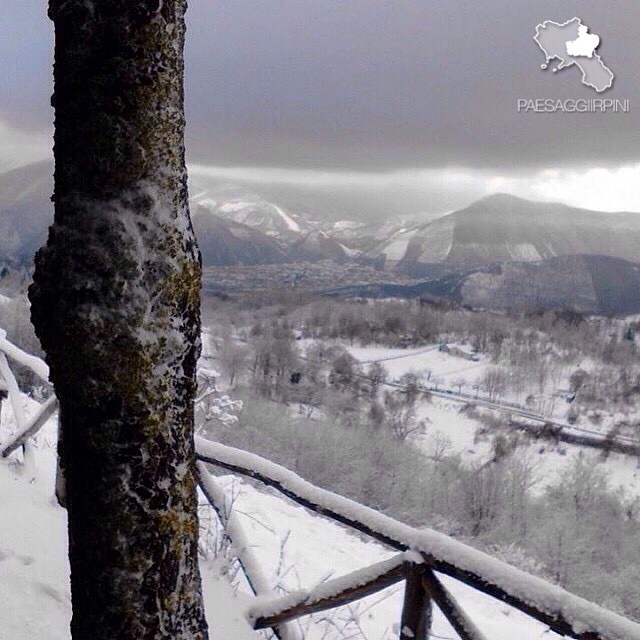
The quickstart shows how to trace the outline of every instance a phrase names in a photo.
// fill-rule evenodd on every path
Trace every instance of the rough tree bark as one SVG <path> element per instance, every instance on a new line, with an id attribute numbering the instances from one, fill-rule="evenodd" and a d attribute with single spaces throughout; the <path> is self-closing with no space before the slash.
<path id="1" fill-rule="evenodd" d="M 71 626 L 74 640 L 205 639 L 207 635 L 197 557 L 198 524 L 193 433 L 193 401 L 200 326 L 199 309 L 200 259 L 189 216 L 184 156 L 183 57 L 185 0 L 50 0 L 49 14 L 55 25 L 55 219 L 46 246 L 38 254 L 31 293 L 33 321 L 45 351 L 61 409 L 62 434 L 59 445 L 67 486 L 73 614 Z"/>

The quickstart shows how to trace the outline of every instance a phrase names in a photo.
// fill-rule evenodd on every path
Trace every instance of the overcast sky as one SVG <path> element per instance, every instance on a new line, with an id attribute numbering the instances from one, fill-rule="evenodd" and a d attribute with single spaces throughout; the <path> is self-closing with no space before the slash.
<path id="1" fill-rule="evenodd" d="M 426 200 L 432 193 L 439 206 L 447 207 L 446 191 L 469 198 L 498 190 L 604 209 L 640 209 L 640 135 L 640 46 L 640 4 L 635 0 L 491 0 L 483 3 L 466 0 L 190 0 L 187 67 L 188 158 L 200 170 L 228 178 L 252 176 L 256 181 L 318 184 L 339 189 L 371 189 L 384 184 L 422 190 Z M 53 35 L 44 0 L 0 0 L 0 170 L 18 165 L 49 154 L 52 112 L 49 106 Z M 598 52 L 616 76 L 614 87 L 602 97 L 580 83 L 579 69 L 569 68 L 557 74 L 540 69 L 545 57 L 533 40 L 536 24 L 548 19 L 563 22 L 578 15 L 602 40 Z M 598 98 L 630 99 L 631 114 L 521 114 L 516 109 L 518 98 Z"/>

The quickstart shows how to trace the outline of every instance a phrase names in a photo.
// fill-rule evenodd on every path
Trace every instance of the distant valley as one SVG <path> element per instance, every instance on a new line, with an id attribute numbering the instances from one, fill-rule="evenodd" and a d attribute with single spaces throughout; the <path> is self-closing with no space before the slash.
<path id="1" fill-rule="evenodd" d="M 240 291 L 265 286 L 269 279 L 286 280 L 288 273 L 297 272 L 292 285 L 306 290 L 334 295 L 376 297 L 432 297 L 475 308 L 539 310 L 564 308 L 581 312 L 613 315 L 640 313 L 640 213 L 604 213 L 568 207 L 562 204 L 533 202 L 502 194 L 487 197 L 467 207 L 429 221 L 409 212 L 403 218 L 365 222 L 360 214 L 352 220 L 346 212 L 324 211 L 317 203 L 300 197 L 295 205 L 279 202 L 257 188 L 207 180 L 196 175 L 190 182 L 192 219 L 202 252 L 206 290 Z M 50 163 L 38 163 L 0 175 L 0 261 L 7 269 L 29 269 L 36 249 L 44 243 L 52 215 L 50 196 L 53 188 Z M 228 282 L 225 267 L 242 266 L 240 279 L 236 273 Z"/>

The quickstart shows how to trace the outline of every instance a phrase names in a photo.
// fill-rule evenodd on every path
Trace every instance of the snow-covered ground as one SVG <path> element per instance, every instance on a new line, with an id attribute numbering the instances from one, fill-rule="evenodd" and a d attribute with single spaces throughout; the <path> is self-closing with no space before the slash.
<path id="1" fill-rule="evenodd" d="M 436 345 L 409 349 L 347 346 L 352 356 L 365 367 L 372 362 L 380 362 L 388 372 L 390 381 L 397 381 L 406 373 L 416 373 L 424 382 L 428 376 L 431 381 L 437 380 L 442 388 L 453 388 L 454 384 L 465 383 L 468 392 L 482 377 L 490 365 L 484 357 L 475 362 L 439 351 Z M 468 416 L 461 410 L 462 404 L 433 396 L 430 401 L 420 401 L 418 408 L 418 418 L 426 422 L 426 431 L 415 439 L 417 446 L 430 456 L 446 445 L 446 454 L 459 454 L 470 463 L 487 461 L 492 452 L 492 438 L 484 434 L 486 427 L 477 419 Z M 640 461 L 632 456 L 612 453 L 604 460 L 599 451 L 574 445 L 544 441 L 531 441 L 527 444 L 525 438 L 519 452 L 534 462 L 539 481 L 537 486 L 539 490 L 557 481 L 559 476 L 573 461 L 576 456 L 582 455 L 606 472 L 611 488 L 622 488 L 628 495 L 640 496 Z"/>
<path id="2" fill-rule="evenodd" d="M 38 436 L 35 444 L 36 480 L 30 483 L 15 455 L 13 460 L 0 461 L 0 510 L 3 515 L 0 530 L 0 639 L 21 640 L 36 638 L 68 640 L 71 611 L 65 511 L 57 505 L 54 496 L 56 421 L 54 416 Z M 337 577 L 391 557 L 392 552 L 330 521 L 313 514 L 266 489 L 259 489 L 227 476 L 222 482 L 259 560 L 276 591 L 283 593 L 313 587 L 328 579 Z M 357 638 L 368 640 L 392 640 L 397 636 L 402 600 L 402 584 L 351 605 L 299 621 L 305 640 Z M 486 460 L 491 454 L 491 439 L 479 436 L 482 424 L 460 411 L 460 405 L 442 398 L 420 403 L 418 416 L 427 422 L 426 432 L 418 437 L 415 444 L 430 454 L 447 441 L 447 453 L 459 453 L 470 462 Z M 251 599 L 242 580 L 232 587 L 220 573 L 221 559 L 204 559 L 201 564 L 208 617 L 213 637 L 247 640 L 257 637 L 245 619 Z M 545 627 L 505 605 L 447 578 L 442 579 L 486 636 L 498 640 L 518 638 L 558 638 Z M 556 480 L 558 474 L 579 451 L 607 470 L 612 485 L 640 495 L 640 476 L 636 459 L 612 454 L 604 463 L 596 452 L 572 446 L 533 442 L 525 447 L 527 455 L 534 456 L 542 486 Z M 365 350 L 356 353 L 362 361 L 385 358 L 385 365 L 395 367 L 391 376 L 401 377 L 413 359 L 443 371 L 451 364 L 481 367 L 486 364 L 470 362 L 430 349 L 408 350 Z M 0 428 L 0 444 L 17 430 L 9 403 L 4 403 Z M 436 612 L 432 636 L 453 640 L 456 636 L 444 618 Z M 23 395 L 24 413 L 31 416 L 39 408 L 37 403 Z M 205 334 L 204 360 L 211 364 L 211 351 Z"/>
<path id="3" fill-rule="evenodd" d="M 50 640 L 65 640 L 70 638 L 68 628 L 71 610 L 68 582 L 69 571 L 66 550 L 66 520 L 63 510 L 58 506 L 53 496 L 53 483 L 51 474 L 39 474 L 35 483 L 30 484 L 6 463 L 0 463 L 0 510 L 2 517 L 0 528 L 0 601 L 2 605 L 0 616 L 0 637 L 15 640 L 30 640 L 34 638 L 46 638 Z M 41 444 L 37 454 L 42 454 L 41 448 L 49 445 Z M 45 451 L 43 456 L 38 455 L 39 460 L 49 455 Z"/>
<path id="4" fill-rule="evenodd" d="M 54 416 L 37 437 L 35 449 L 36 481 L 28 482 L 17 459 L 0 462 L 0 509 L 3 515 L 0 531 L 0 637 L 15 640 L 38 638 L 68 640 L 71 610 L 67 553 L 66 513 L 57 505 L 54 496 L 56 420 Z M 388 558 L 394 553 L 328 520 L 311 513 L 266 489 L 258 489 L 233 477 L 224 477 L 222 481 L 233 509 L 242 524 L 254 551 L 276 591 L 284 593 L 315 586 L 328 579 L 340 576 Z M 346 637 L 373 640 L 392 640 L 397 637 L 403 590 L 401 584 L 352 605 L 300 620 L 305 640 L 342 640 Z M 213 637 L 247 640 L 256 638 L 244 616 L 252 600 L 241 580 L 233 587 L 220 574 L 223 558 L 203 560 L 201 564 L 208 617 Z M 511 640 L 515 638 L 558 638 L 542 625 L 507 606 L 443 576 L 445 583 L 462 605 L 467 613 L 487 636 L 495 640 Z M 433 631 L 434 637 L 453 639 L 457 637 L 444 618 L 436 611 Z M 16 429 L 10 406 L 3 411 L 0 438 L 4 442 Z M 32 415 L 37 408 L 36 402 L 23 397 L 26 412 Z M 461 428 L 466 428 L 461 415 Z"/>
<path id="5" fill-rule="evenodd" d="M 37 437 L 35 447 L 35 456 L 38 468 L 35 482 L 29 483 L 15 459 L 0 462 L 0 601 L 2 605 L 0 616 L 0 637 L 18 640 L 45 638 L 49 640 L 66 640 L 69 636 L 68 628 L 71 612 L 71 607 L 68 583 L 69 571 L 66 550 L 67 539 L 65 511 L 58 506 L 54 496 L 55 464 L 55 420 L 52 419 Z M 0 429 L 0 442 L 4 442 L 17 430 L 9 403 L 4 401 Z M 26 414 L 32 416 L 37 406 L 25 396 L 23 400 Z"/>
<path id="6" fill-rule="evenodd" d="M 556 483 L 563 471 L 572 466 L 577 456 L 582 456 L 605 473 L 611 488 L 622 489 L 627 495 L 640 497 L 640 460 L 633 456 L 613 453 L 604 458 L 599 450 L 570 444 L 541 440 L 532 440 L 523 435 L 520 439 L 518 454 L 528 459 L 534 467 L 538 481 L 533 490 L 541 491 L 546 487 Z M 415 438 L 414 443 L 429 456 L 444 451 L 448 455 L 460 454 L 464 460 L 470 464 L 487 462 L 492 454 L 492 433 L 478 420 L 467 415 L 461 408 L 461 404 L 434 397 L 431 401 L 420 401 L 418 408 L 418 417 L 426 422 L 426 431 Z"/>
<path id="7" fill-rule="evenodd" d="M 612 453 L 604 459 L 600 451 L 575 445 L 541 440 L 532 440 L 523 435 L 520 439 L 518 454 L 526 458 L 533 466 L 538 481 L 532 490 L 541 491 L 546 487 L 557 483 L 562 472 L 573 465 L 577 456 L 582 456 L 605 473 L 611 488 L 621 489 L 629 496 L 640 496 L 640 461 L 634 456 Z M 489 460 L 493 451 L 491 433 L 487 433 L 485 426 L 477 420 L 466 415 L 459 404 L 442 399 L 435 398 L 430 402 L 420 402 L 418 409 L 418 417 L 426 423 L 425 432 L 417 435 L 414 439 L 414 443 L 429 456 L 440 455 L 459 455 L 469 464 L 481 464 Z"/>
<path id="8" fill-rule="evenodd" d="M 54 494 L 56 455 L 56 419 L 55 415 L 37 436 L 35 443 L 36 480 L 29 483 L 19 462 L 20 454 L 15 454 L 8 460 L 0 461 L 0 584 L 0 639 L 5 640 L 70 640 L 69 626 L 71 615 L 66 513 L 57 503 Z M 206 606 L 209 620 L 214 621 L 212 636 L 237 640 L 256 640 L 256 635 L 246 621 L 244 614 L 248 601 L 235 592 L 220 572 L 216 562 L 203 561 L 201 565 Z M 0 443 L 5 442 L 16 430 L 15 421 L 8 403 L 4 403 L 0 428 Z M 26 416 L 34 415 L 38 404 L 23 395 Z"/>
<path id="9" fill-rule="evenodd" d="M 438 345 L 405 349 L 376 346 L 361 347 L 343 345 L 355 359 L 365 367 L 374 362 L 382 364 L 389 375 L 389 381 L 396 382 L 407 373 L 416 374 L 423 385 L 432 389 L 464 394 L 469 399 L 477 398 L 510 405 L 542 415 L 546 418 L 566 422 L 572 405 L 566 402 L 570 376 L 578 367 L 590 372 L 598 365 L 586 359 L 579 363 L 559 367 L 554 377 L 549 377 L 542 391 L 532 384 L 518 393 L 505 389 L 499 396 L 491 397 L 483 387 L 482 380 L 489 369 L 502 368 L 492 363 L 483 354 L 476 354 L 477 361 L 471 361 L 457 355 L 439 350 Z M 637 421 L 640 415 L 630 409 L 627 415 L 606 413 L 602 417 L 599 425 L 590 424 L 585 417 L 578 417 L 578 424 L 606 434 L 616 423 Z M 465 352 L 470 352 L 470 346 L 449 344 L 449 347 L 459 348 Z M 532 405 L 526 404 L 528 395 L 534 400 Z M 509 376 L 509 368 L 504 371 Z"/>

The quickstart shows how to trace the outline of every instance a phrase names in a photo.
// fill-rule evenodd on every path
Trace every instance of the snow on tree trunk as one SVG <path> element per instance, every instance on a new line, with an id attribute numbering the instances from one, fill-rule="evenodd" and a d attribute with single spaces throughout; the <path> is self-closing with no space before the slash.
<path id="1" fill-rule="evenodd" d="M 199 305 L 200 259 L 188 211 L 186 170 L 184 161 L 183 56 L 186 0 L 50 0 L 49 14 L 55 25 L 55 219 L 46 246 L 38 254 L 31 293 L 33 321 L 47 357 L 60 406 L 63 432 L 59 445 L 66 480 L 73 610 L 72 635 L 77 640 L 207 639 L 197 555 L 198 522 L 193 431 L 193 404 L 200 329 Z"/>

